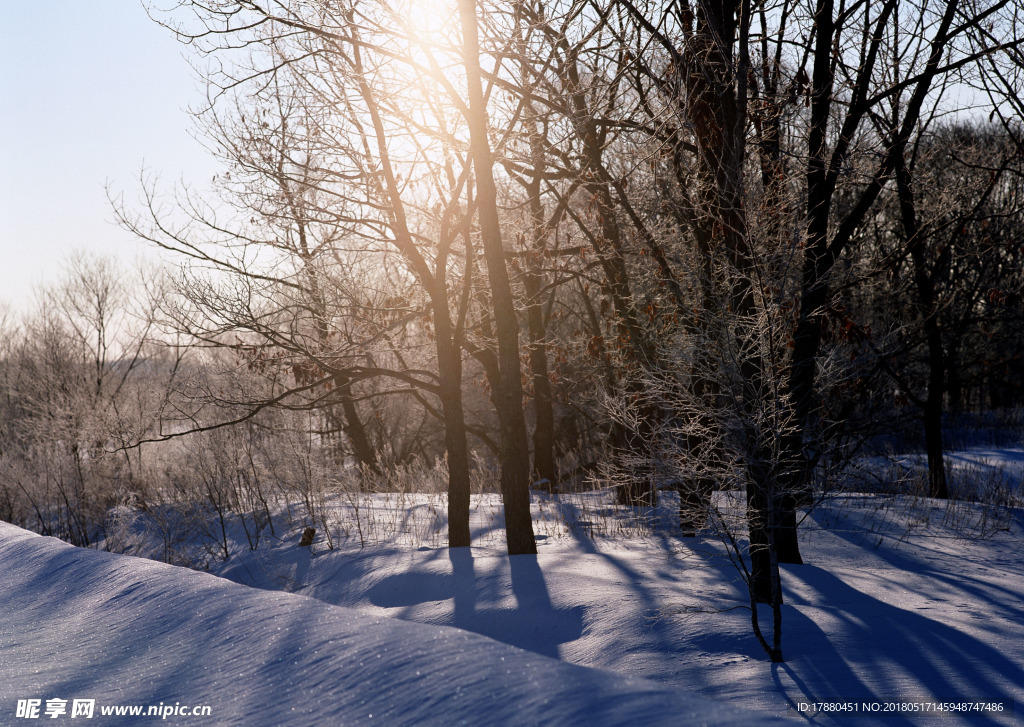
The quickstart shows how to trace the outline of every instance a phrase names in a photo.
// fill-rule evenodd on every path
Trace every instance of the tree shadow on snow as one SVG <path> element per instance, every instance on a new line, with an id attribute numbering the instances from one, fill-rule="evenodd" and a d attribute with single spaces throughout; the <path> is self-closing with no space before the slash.
<path id="1" fill-rule="evenodd" d="M 742 629 L 737 632 L 725 627 L 725 620 L 739 618 L 749 621 L 748 612 L 724 613 L 747 603 L 747 595 L 739 573 L 702 538 L 677 538 L 657 529 L 649 541 L 661 547 L 665 560 L 653 582 L 650 575 L 633 568 L 628 559 L 605 550 L 601 550 L 586 530 L 586 513 L 574 503 L 558 500 L 559 516 L 566 522 L 575 525 L 570 532 L 582 552 L 601 559 L 626 580 L 628 597 L 637 607 L 644 622 L 643 633 L 648 651 L 668 657 L 675 654 L 684 659 L 693 649 L 724 655 L 731 659 L 761 659 L 763 654 L 753 635 Z M 680 613 L 686 613 L 689 608 L 698 612 L 722 610 L 723 628 L 702 633 L 680 632 Z M 713 594 L 705 591 L 706 581 L 696 585 L 690 581 L 690 573 L 711 572 L 717 574 L 711 581 L 715 590 Z M 713 688 L 713 672 L 705 672 L 708 681 L 700 681 L 700 676 L 688 671 L 689 687 L 695 689 Z M 674 681 L 676 668 L 671 658 L 663 658 L 667 670 L 659 674 L 647 674 L 652 678 Z M 658 585 L 687 583 L 688 599 L 681 604 L 679 591 L 666 593 Z M 678 558 L 681 548 L 689 565 L 681 570 Z"/>
<path id="2" fill-rule="evenodd" d="M 558 645 L 579 639 L 583 631 L 584 607 L 556 607 L 552 602 L 536 555 L 523 555 L 487 558 L 483 561 L 494 566 L 491 571 L 479 573 L 470 548 L 453 548 L 448 550 L 451 572 L 408 572 L 387 576 L 370 588 L 366 595 L 373 605 L 386 608 L 407 608 L 434 601 L 453 600 L 454 607 L 450 613 L 433 622 L 474 632 L 517 647 L 559 659 Z M 515 605 L 510 605 L 508 596 L 499 585 L 504 568 L 507 568 Z"/>
<path id="3" fill-rule="evenodd" d="M 802 584 L 806 599 L 787 587 L 784 621 L 786 664 L 772 666 L 776 685 L 792 706 L 797 702 L 904 702 L 1007 701 L 1015 685 L 1024 685 L 1024 668 L 990 643 L 942 622 L 942 612 L 931 608 L 946 599 L 929 600 L 928 614 L 892 605 L 855 589 L 827 570 L 808 565 L 786 567 L 783 582 Z M 963 575 L 928 571 L 919 561 L 892 551 L 883 555 L 895 567 L 926 576 L 969 593 L 980 613 L 991 613 L 995 608 L 1019 616 L 1019 610 L 999 601 L 1001 597 L 1021 597 L 1004 588 L 975 582 Z M 918 724 L 923 715 L 874 715 L 888 724 Z M 994 724 L 1008 715 L 971 714 L 972 723 Z M 832 621 L 826 626 L 818 625 L 814 608 L 822 621 Z"/>

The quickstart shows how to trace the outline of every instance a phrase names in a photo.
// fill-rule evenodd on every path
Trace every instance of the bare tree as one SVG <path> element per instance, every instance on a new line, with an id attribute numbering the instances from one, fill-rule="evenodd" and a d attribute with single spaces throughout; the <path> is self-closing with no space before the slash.
<path id="1" fill-rule="evenodd" d="M 319 137 L 315 180 L 292 180 L 318 192 L 317 214 L 333 219 L 334 231 L 328 247 L 343 239 L 365 257 L 396 252 L 407 278 L 415 281 L 426 297 L 426 310 L 408 309 L 408 313 L 426 314 L 437 348 L 437 377 L 405 376 L 406 383 L 433 392 L 442 399 L 451 483 L 449 503 L 454 545 L 468 545 L 468 452 L 461 400 L 461 357 L 470 304 L 487 306 L 481 313 L 496 333 L 497 348 L 491 392 L 502 433 L 502 479 L 511 552 L 534 552 L 528 493 L 529 466 L 521 464 L 528 449 L 522 403 L 517 321 L 506 269 L 498 217 L 480 69 L 481 52 L 476 45 L 476 8 L 464 8 L 461 39 L 451 44 L 444 34 L 453 31 L 454 17 L 442 23 L 432 39 L 413 27 L 399 9 L 380 4 L 370 7 L 270 8 L 245 2 L 226 7 L 188 2 L 202 26 L 197 32 L 178 27 L 180 37 L 226 52 L 236 41 L 263 48 L 266 54 L 213 75 L 212 84 L 227 89 L 288 73 L 289 82 L 322 113 L 305 133 Z M 488 296 L 471 295 L 477 244 L 487 263 Z M 184 236 L 161 230 L 167 246 L 192 253 Z M 461 275 L 464 291 L 460 298 L 450 282 Z M 343 376 L 369 375 L 366 369 L 347 368 Z M 313 356 L 318 367 L 330 372 L 330 364 Z M 439 70 L 456 64 L 453 79 Z M 479 216 L 479 242 L 472 220 Z M 232 272 L 249 274 L 240 264 Z M 246 17 L 245 28 L 235 22 Z"/>
<path id="2" fill-rule="evenodd" d="M 27 316 L 3 357 L 5 422 L 0 458 L 5 474 L 5 496 L 17 520 L 80 545 L 88 545 L 102 537 L 109 508 L 123 498 L 145 493 L 142 454 L 123 451 L 122 444 L 148 430 L 175 369 L 156 356 L 152 344 L 153 312 L 131 287 L 127 275 L 108 259 L 80 254 L 70 257 L 60 281 L 38 293 L 35 309 Z"/>
<path id="3" fill-rule="evenodd" d="M 864 312 L 874 327 L 885 326 L 884 316 L 903 324 L 890 350 L 885 351 L 887 375 L 920 413 L 928 463 L 930 496 L 944 498 L 950 496 L 944 465 L 943 413 L 960 408 L 960 357 L 973 358 L 964 348 L 964 340 L 980 328 L 1013 313 L 1002 291 L 1016 289 L 1019 252 L 1011 241 L 1013 222 L 1020 214 L 1020 148 L 1000 129 L 962 121 L 954 125 L 943 124 L 919 134 L 897 162 L 895 192 L 888 197 L 879 221 L 866 233 L 865 254 L 877 257 L 872 263 L 881 281 L 875 295 L 885 296 L 887 301 L 877 313 Z M 888 220 L 900 221 L 895 231 Z"/>

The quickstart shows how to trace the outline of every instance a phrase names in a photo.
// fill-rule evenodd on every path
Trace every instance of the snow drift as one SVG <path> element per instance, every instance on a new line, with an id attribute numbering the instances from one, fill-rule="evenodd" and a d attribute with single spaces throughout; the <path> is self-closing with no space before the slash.
<path id="1" fill-rule="evenodd" d="M 103 705 L 207 705 L 211 716 L 167 717 L 162 723 L 190 725 L 533 724 L 574 725 L 738 725 L 783 723 L 778 719 L 737 709 L 652 682 L 571 665 L 456 629 L 372 616 L 298 595 L 254 590 L 213 576 L 142 559 L 81 549 L 0 522 L 0 723 L 34 723 L 16 718 L 19 700 L 37 699 L 44 710 L 50 700 L 95 699 L 96 712 L 85 724 L 155 723 L 160 718 L 102 716 Z"/>

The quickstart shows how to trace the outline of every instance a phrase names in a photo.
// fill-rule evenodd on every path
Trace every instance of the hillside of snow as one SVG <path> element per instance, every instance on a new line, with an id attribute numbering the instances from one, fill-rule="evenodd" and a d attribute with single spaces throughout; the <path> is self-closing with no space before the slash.
<path id="1" fill-rule="evenodd" d="M 135 705 L 178 708 L 160 723 L 220 725 L 722 725 L 769 724 L 775 720 L 744 712 L 725 702 L 700 698 L 675 687 L 568 664 L 462 630 L 403 621 L 323 603 L 305 596 L 252 589 L 217 577 L 138 558 L 81 549 L 0 522 L 0 724 L 79 723 L 71 714 L 76 700 L 94 700 L 93 717 L 84 724 L 153 724 L 158 717 L 103 716 L 101 710 Z M 210 716 L 180 716 L 181 707 L 209 706 Z M 37 718 L 17 714 L 35 706 Z M 65 712 L 48 718 L 46 709 Z"/>
<path id="2" fill-rule="evenodd" d="M 997 520 L 981 506 L 848 494 L 814 510 L 801 527 L 801 546 L 806 565 L 783 565 L 783 664 L 771 665 L 753 637 L 742 583 L 714 537 L 548 538 L 540 541 L 538 560 L 517 560 L 490 546 L 463 550 L 374 547 L 327 550 L 295 547 L 296 536 L 253 552 L 240 547 L 226 563 L 213 566 L 226 577 L 266 589 L 290 590 L 367 613 L 470 630 L 543 655 L 652 680 L 714 700 L 781 716 L 800 716 L 809 724 L 945 725 L 1020 724 L 1024 713 L 1024 516 L 1019 509 L 1003 510 Z M 999 712 L 864 715 L 863 703 L 898 709 L 929 709 L 980 702 Z M 857 716 L 798 713 L 801 704 L 858 704 Z M 763 610 L 760 621 L 770 630 L 770 613 Z"/>
<path id="3" fill-rule="evenodd" d="M 985 490 L 987 504 L 932 500 L 912 494 L 914 457 L 884 467 L 868 462 L 863 478 L 808 512 L 800 526 L 802 565 L 783 565 L 782 648 L 786 663 L 770 664 L 752 634 L 746 589 L 720 538 L 710 529 L 687 539 L 673 523 L 674 493 L 665 493 L 659 508 L 646 512 L 615 507 L 611 491 L 533 497 L 539 555 L 508 557 L 504 552 L 500 500 L 495 494 L 473 496 L 474 548 L 448 550 L 436 526 L 443 509 L 438 494 L 370 493 L 338 500 L 329 520 L 338 526 L 331 539 L 319 531 L 311 547 L 298 546 L 304 522 L 276 515 L 277 528 L 258 537 L 232 520 L 215 548 L 196 535 L 175 544 L 174 558 L 209 569 L 211 575 L 137 558 L 81 549 L 0 523 L 0 724 L 30 724 L 15 717 L 34 698 L 41 719 L 53 700 L 95 699 L 98 724 L 132 723 L 98 713 L 103 705 L 209 706 L 210 718 L 169 716 L 169 724 L 366 724 L 723 725 L 789 723 L 852 725 L 1012 725 L 1024 722 L 1024 514 L 1020 506 L 1024 452 L 987 450 L 950 457 L 954 468 L 967 468 L 959 481 Z M 168 552 L 150 513 L 124 508 L 111 546 L 158 559 Z M 729 514 L 742 499 L 737 493 L 716 493 L 719 512 Z M 873 489 L 896 482 L 911 489 L 888 494 Z M 759 614 L 766 631 L 772 622 L 767 610 Z"/>

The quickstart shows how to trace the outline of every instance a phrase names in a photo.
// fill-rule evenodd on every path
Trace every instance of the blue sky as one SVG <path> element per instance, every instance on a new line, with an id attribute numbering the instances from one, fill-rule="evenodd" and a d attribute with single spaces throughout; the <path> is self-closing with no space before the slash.
<path id="1" fill-rule="evenodd" d="M 201 184 L 214 174 L 215 163 L 191 135 L 187 108 L 203 97 L 186 58 L 187 49 L 147 17 L 140 0 L 0 0 L 4 20 L 0 25 L 0 298 L 22 308 L 34 285 L 55 279 L 68 252 L 78 247 L 115 255 L 129 263 L 138 255 L 154 256 L 153 251 L 114 225 L 104 186 L 108 183 L 134 198 L 142 165 L 159 174 L 166 187 L 181 177 Z"/>

